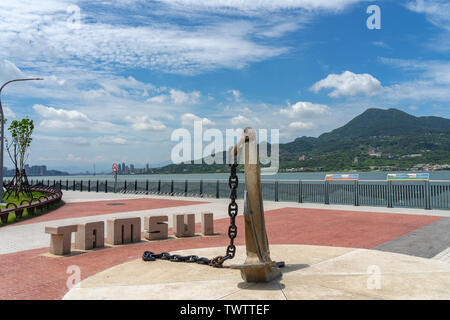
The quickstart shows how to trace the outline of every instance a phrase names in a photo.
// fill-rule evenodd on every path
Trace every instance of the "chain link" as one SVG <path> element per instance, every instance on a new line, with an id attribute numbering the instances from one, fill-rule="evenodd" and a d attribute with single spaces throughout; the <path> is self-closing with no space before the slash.
<path id="1" fill-rule="evenodd" d="M 203 264 L 218 268 L 222 268 L 225 261 L 229 259 L 233 259 L 236 253 L 236 247 L 234 244 L 234 240 L 237 236 L 237 227 L 235 223 L 236 216 L 238 215 L 238 206 L 236 202 L 239 180 L 236 172 L 237 170 L 237 159 L 234 157 L 234 163 L 230 165 L 231 171 L 228 184 L 230 189 L 230 197 L 231 201 L 228 206 L 228 214 L 230 218 L 230 225 L 228 229 L 228 235 L 230 242 L 226 250 L 225 256 L 218 256 L 212 259 L 204 258 L 200 258 L 194 255 L 185 256 L 177 255 L 171 255 L 170 253 L 164 252 L 157 254 L 150 251 L 144 251 L 142 258 L 145 261 L 154 261 L 157 259 L 166 260 L 174 262 L 183 262 Z"/>

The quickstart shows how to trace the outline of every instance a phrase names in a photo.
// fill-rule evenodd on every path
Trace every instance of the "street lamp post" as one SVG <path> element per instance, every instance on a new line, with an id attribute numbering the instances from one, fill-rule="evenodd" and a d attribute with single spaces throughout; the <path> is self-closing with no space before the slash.
<path id="1" fill-rule="evenodd" d="M 41 78 L 27 78 L 23 79 L 16 79 L 8 81 L 1 86 L 0 89 L 0 106 L 1 128 L 1 132 L 0 153 L 0 203 L 4 202 L 3 201 L 3 161 L 4 141 L 4 123 L 5 125 L 3 109 L 1 102 L 1 92 L 4 87 L 10 83 L 15 82 L 23 81 L 40 80 L 44 80 Z"/>

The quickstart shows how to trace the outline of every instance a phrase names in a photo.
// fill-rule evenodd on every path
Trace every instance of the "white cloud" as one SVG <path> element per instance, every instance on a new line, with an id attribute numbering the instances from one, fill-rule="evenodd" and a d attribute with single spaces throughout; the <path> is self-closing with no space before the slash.
<path id="1" fill-rule="evenodd" d="M 148 102 L 160 104 L 165 103 L 168 98 L 168 96 L 166 95 L 158 95 L 147 99 L 146 101 Z"/>
<path id="2" fill-rule="evenodd" d="M 132 142 L 122 137 L 116 136 L 102 136 L 89 138 L 85 137 L 77 136 L 64 137 L 56 136 L 48 136 L 36 134 L 34 138 L 38 141 L 49 141 L 53 144 L 59 144 L 66 145 L 87 147 L 88 146 L 111 145 L 120 145 L 131 144 Z"/>
<path id="3" fill-rule="evenodd" d="M 124 145 L 130 142 L 125 139 L 121 137 L 113 136 L 104 136 L 96 138 L 94 143 L 95 145 L 99 144 L 114 145 Z"/>
<path id="4" fill-rule="evenodd" d="M 238 90 L 232 89 L 234 90 L 230 90 L 226 93 L 230 93 L 233 97 L 234 101 L 239 102 L 241 97 L 241 92 Z"/>
<path id="5" fill-rule="evenodd" d="M 431 50 L 441 52 L 449 52 L 450 50 L 450 31 L 446 31 L 448 32 L 444 32 L 436 37 L 432 38 L 428 44 L 427 43 L 427 47 Z"/>
<path id="6" fill-rule="evenodd" d="M 236 126 L 249 126 L 254 127 L 261 124 L 261 120 L 255 116 L 247 117 L 244 116 L 240 114 L 230 119 L 230 121 L 231 125 L 235 127 Z"/>
<path id="7" fill-rule="evenodd" d="M 450 31 L 450 3 L 446 0 L 414 0 L 416 1 L 411 1 L 406 4 L 407 8 L 415 12 L 425 14 L 425 15 L 429 21 L 438 27 L 443 28 Z"/>
<path id="8" fill-rule="evenodd" d="M 185 113 L 187 114 L 183 114 L 181 118 L 183 127 L 184 126 L 187 126 L 192 127 L 196 121 L 201 121 L 203 126 L 212 126 L 216 123 L 207 118 L 201 118 L 191 113 Z"/>
<path id="9" fill-rule="evenodd" d="M 448 102 L 450 99 L 450 62 L 436 60 L 428 61 L 401 59 L 381 58 L 380 61 L 395 68 L 399 68 L 406 73 L 412 73 L 413 81 L 407 81 L 383 88 L 383 93 L 385 97 L 395 100 L 415 100 L 436 101 L 444 101 Z"/>
<path id="10" fill-rule="evenodd" d="M 309 102 L 302 102 L 300 101 L 295 104 L 288 107 L 289 108 L 281 109 L 278 113 L 289 116 L 290 118 L 301 117 L 309 118 L 314 117 L 319 117 L 326 116 L 330 114 L 330 109 L 328 106 L 320 104 L 316 104 Z"/>
<path id="11" fill-rule="evenodd" d="M 116 70 L 123 68 L 144 68 L 172 73 L 195 74 L 223 68 L 239 69 L 254 63 L 284 54 L 289 51 L 289 47 L 273 41 L 264 41 L 270 38 L 279 38 L 289 32 L 296 31 L 316 13 L 324 11 L 339 11 L 364 0 L 263 0 L 253 1 L 231 0 L 158 0 L 160 4 L 138 0 L 124 1 L 104 1 L 94 6 L 85 1 L 71 0 L 24 0 L 20 1 L 1 1 L 0 9 L 0 58 L 7 58 L 11 56 L 8 52 L 14 52 L 15 61 L 18 65 L 33 68 L 54 69 L 62 65 L 91 68 L 93 64 L 98 68 Z M 81 23 L 79 29 L 73 29 L 70 21 L 71 13 L 66 11 L 68 7 L 75 4 L 81 8 Z M 178 24 L 174 22 L 180 17 L 193 24 Z M 293 10 L 295 14 L 289 15 L 288 20 L 284 14 L 287 10 Z"/>
<path id="12" fill-rule="evenodd" d="M 289 128 L 304 130 L 307 130 L 315 128 L 315 125 L 311 122 L 304 122 L 298 121 L 300 122 L 293 122 L 289 124 Z"/>
<path id="13" fill-rule="evenodd" d="M 182 91 L 173 89 L 170 89 L 170 97 L 173 103 L 178 105 L 181 104 L 193 104 L 198 103 L 199 100 L 201 95 L 199 91 L 195 91 L 190 93 L 186 93 Z"/>
<path id="14" fill-rule="evenodd" d="M 129 122 L 130 122 L 133 129 L 141 131 L 161 131 L 166 129 L 166 126 L 160 121 L 151 119 L 146 116 L 140 117 L 134 117 L 128 116 L 124 119 Z"/>
<path id="15" fill-rule="evenodd" d="M 76 162 L 84 161 L 84 159 L 82 157 L 73 155 L 74 154 L 68 154 L 66 158 L 67 161 Z"/>
<path id="16" fill-rule="evenodd" d="M 386 58 L 381 58 L 380 61 L 393 67 L 400 68 L 407 71 L 416 71 L 420 72 L 421 77 L 427 80 L 430 80 L 436 83 L 445 84 L 450 84 L 450 61 L 429 60 L 425 61 L 417 60 L 400 59 Z"/>
<path id="17" fill-rule="evenodd" d="M 145 68 L 172 73 L 198 73 L 223 68 L 239 69 L 253 63 L 283 54 L 287 51 L 287 47 L 279 47 L 269 43 L 264 43 L 252 37 L 261 27 L 264 32 L 270 28 L 255 22 L 244 22 L 224 20 L 208 21 L 207 16 L 199 21 L 198 16 L 194 26 L 184 27 L 173 23 L 170 10 L 166 10 L 159 16 L 148 17 L 148 21 L 138 26 L 121 23 L 123 16 L 110 9 L 106 15 L 95 15 L 97 20 L 86 23 L 82 20 L 80 30 L 71 29 L 66 23 L 70 16 L 65 10 L 70 2 L 43 1 L 41 11 L 35 4 L 28 1 L 18 1 L 13 4 L 4 2 L 0 3 L 0 58 L 7 58 L 12 51 L 20 65 L 35 68 L 40 65 L 50 68 L 55 68 L 61 64 L 88 67 L 95 64 L 97 67 L 115 70 L 119 68 Z M 88 18 L 90 7 L 80 4 L 83 16 Z M 142 18 L 142 12 L 135 15 Z M 111 3 L 112 8 L 118 3 Z"/>
<path id="18" fill-rule="evenodd" d="M 373 45 L 381 48 L 385 48 L 389 49 L 391 47 L 384 42 L 382 41 L 373 41 L 372 43 Z"/>
<path id="19" fill-rule="evenodd" d="M 450 98 L 450 87 L 448 86 L 438 85 L 430 81 L 416 80 L 418 81 L 409 81 L 393 85 L 385 88 L 383 92 L 383 98 L 388 99 L 395 101 L 403 100 L 404 101 L 412 101 L 410 100 L 427 102 L 434 101 L 441 101 L 448 102 Z"/>
<path id="20" fill-rule="evenodd" d="M 157 1 L 166 3 L 166 4 L 183 8 L 187 8 L 190 10 L 195 10 L 218 11 L 222 13 L 228 13 L 233 14 L 237 11 L 242 13 L 251 14 L 258 14 L 283 10 L 295 9 L 316 10 L 341 10 L 349 5 L 363 1 L 359 0 L 275 0 L 253 0 L 249 1 L 235 0 L 216 0 L 212 1 L 208 0 L 157 0 Z"/>
<path id="21" fill-rule="evenodd" d="M 23 78 L 24 74 L 23 73 L 15 64 L 8 60 L 4 59 L 5 60 L 0 60 L 0 81 L 4 82 L 18 78 Z"/>
<path id="22" fill-rule="evenodd" d="M 162 104 L 169 101 L 175 105 L 190 104 L 196 104 L 200 101 L 201 93 L 198 91 L 189 92 L 189 93 L 180 90 L 172 89 L 168 89 L 168 94 L 163 94 L 151 97 L 145 101 L 152 103 Z M 165 87 L 162 91 L 166 91 Z"/>
<path id="23" fill-rule="evenodd" d="M 85 137 L 79 137 L 74 136 L 68 137 L 54 136 L 50 136 L 37 134 L 33 136 L 37 143 L 38 142 L 45 141 L 50 141 L 51 145 L 60 144 L 66 145 L 69 144 L 79 146 L 88 146 L 92 143 L 92 139 L 89 139 Z"/>
<path id="24" fill-rule="evenodd" d="M 8 119 L 12 119 L 16 118 L 16 116 L 15 112 L 11 110 L 12 109 L 6 106 L 3 106 L 3 110 L 5 118 L 8 120 Z"/>
<path id="25" fill-rule="evenodd" d="M 369 96 L 377 94 L 382 87 L 380 81 L 371 75 L 366 73 L 362 74 L 356 74 L 350 71 L 346 71 L 341 74 L 329 74 L 326 78 L 319 81 L 312 86 L 311 90 L 317 93 L 319 90 L 330 88 L 334 89 L 329 95 L 330 97 L 351 96 L 362 94 Z"/>
<path id="26" fill-rule="evenodd" d="M 120 130 L 119 126 L 107 121 L 96 121 L 89 119 L 87 115 L 79 111 L 75 110 L 56 109 L 56 108 L 44 106 L 44 105 L 37 104 L 32 107 L 43 119 L 39 125 L 39 130 L 49 131 L 48 130 L 54 131 L 63 130 L 72 130 L 82 132 L 102 132 L 107 133 L 116 132 Z"/>
<path id="27" fill-rule="evenodd" d="M 56 108 L 50 107 L 45 106 L 43 105 L 37 104 L 33 106 L 33 108 L 38 114 L 45 118 L 51 118 L 59 120 L 78 121 L 89 121 L 88 117 L 84 114 L 78 111 L 74 110 L 54 109 Z"/>
<path id="28" fill-rule="evenodd" d="M 424 14 L 428 21 L 443 31 L 439 33 L 440 34 L 429 37 L 429 41 L 427 41 L 426 46 L 429 50 L 441 52 L 446 52 L 450 51 L 450 3 L 446 0 L 417 0 L 413 1 L 409 1 L 405 6 L 412 11 L 419 13 Z"/>

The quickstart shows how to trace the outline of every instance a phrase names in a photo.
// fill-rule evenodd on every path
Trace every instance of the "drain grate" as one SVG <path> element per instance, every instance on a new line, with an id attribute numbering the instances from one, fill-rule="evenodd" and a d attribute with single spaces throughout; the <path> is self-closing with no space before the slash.
<path id="1" fill-rule="evenodd" d="M 107 205 L 114 206 L 121 205 L 125 205 L 125 203 L 107 203 Z"/>

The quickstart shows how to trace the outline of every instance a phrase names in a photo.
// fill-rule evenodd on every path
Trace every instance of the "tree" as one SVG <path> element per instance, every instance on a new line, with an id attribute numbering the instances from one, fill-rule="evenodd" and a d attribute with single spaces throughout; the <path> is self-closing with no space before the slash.
<path id="1" fill-rule="evenodd" d="M 32 135 L 34 128 L 33 120 L 26 118 L 19 121 L 14 119 L 8 129 L 11 135 L 11 139 L 10 141 L 5 137 L 7 151 L 10 158 L 15 167 L 15 176 L 7 188 L 7 193 L 5 198 L 9 197 L 14 192 L 15 196 L 18 198 L 20 194 L 31 194 L 24 166 L 29 154 L 28 152 L 32 139 L 31 135 Z"/>

